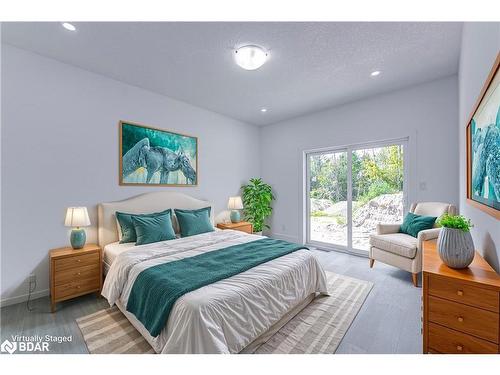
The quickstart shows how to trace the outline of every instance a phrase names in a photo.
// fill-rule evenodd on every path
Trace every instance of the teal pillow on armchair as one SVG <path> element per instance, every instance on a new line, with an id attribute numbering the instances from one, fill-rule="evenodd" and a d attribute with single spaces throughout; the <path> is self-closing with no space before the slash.
<path id="1" fill-rule="evenodd" d="M 400 233 L 404 233 L 412 236 L 416 238 L 419 232 L 423 230 L 432 229 L 437 218 L 438 217 L 424 216 L 418 215 L 408 212 L 404 219 L 399 231 Z"/>

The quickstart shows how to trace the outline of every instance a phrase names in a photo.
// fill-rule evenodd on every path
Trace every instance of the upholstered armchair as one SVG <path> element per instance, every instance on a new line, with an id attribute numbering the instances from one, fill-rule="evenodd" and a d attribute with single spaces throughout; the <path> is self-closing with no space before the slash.
<path id="1" fill-rule="evenodd" d="M 399 233 L 400 224 L 377 224 L 376 234 L 370 235 L 370 268 L 373 267 L 375 260 L 391 265 L 410 272 L 412 276 L 413 283 L 417 288 L 418 284 L 418 275 L 422 270 L 422 243 L 427 240 L 437 238 L 439 234 L 440 228 L 435 227 L 431 229 L 419 231 L 417 239 L 411 236 L 403 233 Z M 432 216 L 439 217 L 446 213 L 456 215 L 456 207 L 447 203 L 435 202 L 412 203 L 409 211 L 417 215 Z"/>

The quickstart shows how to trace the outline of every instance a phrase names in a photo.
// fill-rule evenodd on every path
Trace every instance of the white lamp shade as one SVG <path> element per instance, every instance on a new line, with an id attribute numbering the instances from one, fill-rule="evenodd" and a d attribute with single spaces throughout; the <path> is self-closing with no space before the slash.
<path id="1" fill-rule="evenodd" d="M 67 209 L 65 221 L 65 226 L 70 227 L 75 227 L 90 226 L 90 220 L 88 214 L 87 207 L 69 207 Z"/>
<path id="2" fill-rule="evenodd" d="M 232 210 L 236 210 L 243 209 L 243 205 L 242 200 L 240 196 L 235 196 L 237 197 L 230 197 L 228 203 L 228 209 Z"/>

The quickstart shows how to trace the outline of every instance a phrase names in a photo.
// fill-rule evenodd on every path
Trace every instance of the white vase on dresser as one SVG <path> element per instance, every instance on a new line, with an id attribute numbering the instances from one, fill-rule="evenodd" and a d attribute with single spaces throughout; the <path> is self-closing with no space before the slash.
<path id="1" fill-rule="evenodd" d="M 459 229 L 442 227 L 440 231 L 437 243 L 439 256 L 443 262 L 451 268 L 460 269 L 468 267 L 472 262 L 475 254 L 473 240 L 470 232 Z"/>

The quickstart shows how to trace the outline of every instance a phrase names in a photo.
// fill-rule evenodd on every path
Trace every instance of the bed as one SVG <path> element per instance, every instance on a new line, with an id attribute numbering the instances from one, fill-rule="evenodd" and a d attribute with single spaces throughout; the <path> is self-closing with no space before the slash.
<path id="1" fill-rule="evenodd" d="M 176 301 L 171 310 L 167 322 L 159 334 L 153 337 L 143 324 L 125 308 L 134 282 L 141 272 L 157 264 L 184 259 L 241 244 L 249 244 L 265 237 L 231 230 L 221 230 L 139 246 L 132 244 L 119 244 L 115 212 L 144 213 L 158 212 L 167 208 L 192 209 L 211 207 L 211 219 L 213 224 L 213 206 L 210 202 L 199 200 L 184 194 L 163 191 L 145 194 L 119 202 L 103 203 L 98 206 L 99 223 L 98 230 L 99 245 L 104 249 L 106 277 L 102 293 L 111 305 L 116 305 L 133 325 L 144 337 L 157 353 L 245 353 L 252 352 L 308 304 L 317 293 L 327 293 L 325 272 L 309 250 L 302 249 L 277 258 L 230 277 L 202 287 L 185 294 Z M 178 232 L 178 225 L 174 216 L 173 225 Z"/>

